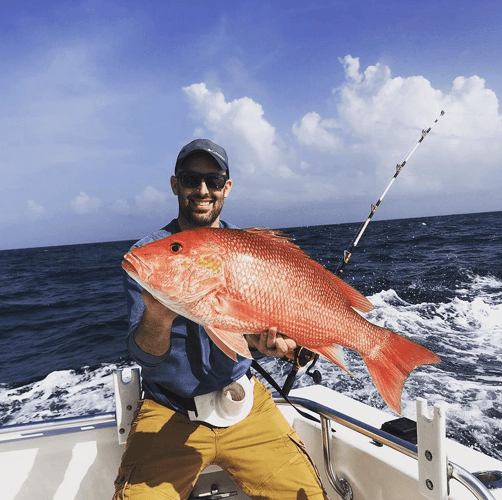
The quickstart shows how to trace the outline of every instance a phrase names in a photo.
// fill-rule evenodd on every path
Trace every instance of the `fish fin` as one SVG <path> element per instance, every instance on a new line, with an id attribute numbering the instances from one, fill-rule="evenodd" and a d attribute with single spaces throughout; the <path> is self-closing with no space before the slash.
<path id="1" fill-rule="evenodd" d="M 225 331 L 214 327 L 204 326 L 204 328 L 213 342 L 228 356 L 233 360 L 237 362 L 237 354 L 250 359 L 253 359 L 249 349 L 249 345 L 243 335 L 235 332 Z"/>
<path id="2" fill-rule="evenodd" d="M 401 394 L 406 380 L 412 371 L 419 366 L 438 363 L 442 360 L 430 350 L 402 336 L 388 330 L 383 329 L 385 333 L 386 340 L 375 347 L 369 355 L 364 355 L 363 359 L 374 382 L 383 399 L 395 413 L 401 414 Z"/>
<path id="3" fill-rule="evenodd" d="M 245 303 L 245 302 L 233 299 L 223 290 L 219 290 L 213 294 L 212 307 L 217 314 L 221 316 L 228 316 L 233 318 L 234 320 L 241 321 L 248 323 L 250 318 L 257 318 L 257 313 L 256 308 L 251 305 Z"/>
<path id="4" fill-rule="evenodd" d="M 295 253 L 297 257 L 314 262 L 319 266 L 326 269 L 305 253 L 301 248 L 292 241 L 294 238 L 287 234 L 278 230 L 274 230 L 263 228 L 258 228 L 254 227 L 240 230 L 240 231 L 260 237 L 265 241 L 271 242 L 275 244 L 281 244 L 289 250 Z"/>
<path id="5" fill-rule="evenodd" d="M 345 371 L 351 376 L 354 377 L 350 372 L 345 365 L 343 350 L 340 345 L 335 344 L 327 346 L 323 346 L 309 347 L 310 350 L 325 357 L 330 361 L 338 366 Z"/>
<path id="6" fill-rule="evenodd" d="M 245 228 L 240 231 L 261 236 L 268 239 L 276 241 L 291 242 L 292 237 L 283 232 L 279 230 L 275 230 L 266 228 L 250 227 L 252 228 Z M 292 245 L 296 247 L 293 243 Z"/>
<path id="7" fill-rule="evenodd" d="M 374 307 L 373 305 L 367 298 L 354 288 L 336 276 L 334 276 L 336 284 L 343 293 L 348 298 L 350 306 L 359 311 L 363 313 L 367 313 L 371 311 Z"/>

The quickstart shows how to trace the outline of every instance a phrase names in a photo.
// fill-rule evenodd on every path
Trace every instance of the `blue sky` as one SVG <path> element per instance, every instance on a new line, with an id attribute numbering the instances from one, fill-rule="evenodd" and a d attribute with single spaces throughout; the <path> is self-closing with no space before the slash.
<path id="1" fill-rule="evenodd" d="M 383 219 L 502 210 L 502 121 L 498 103 L 502 93 L 502 4 L 498 1 L 278 1 L 58 1 L 0 2 L 0 249 L 131 239 L 137 239 L 168 222 L 178 211 L 168 181 L 179 149 L 195 137 L 208 137 L 223 146 L 229 154 L 234 185 L 223 218 L 242 226 L 280 227 L 362 221 L 395 172 L 395 167 L 444 109 L 445 113 L 411 158 L 380 207 L 377 217 Z"/>

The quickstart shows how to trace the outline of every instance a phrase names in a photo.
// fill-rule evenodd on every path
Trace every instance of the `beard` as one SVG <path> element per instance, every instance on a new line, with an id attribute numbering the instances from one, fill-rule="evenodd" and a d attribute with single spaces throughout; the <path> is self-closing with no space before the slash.
<path id="1" fill-rule="evenodd" d="M 224 198 L 218 198 L 212 197 L 210 200 L 213 203 L 212 209 L 208 212 L 199 213 L 190 207 L 190 202 L 186 203 L 179 202 L 179 210 L 184 219 L 191 224 L 200 227 L 207 227 L 213 224 L 219 216 L 223 208 L 224 202 Z M 193 200 L 209 200 L 208 198 L 200 198 L 194 197 Z"/>

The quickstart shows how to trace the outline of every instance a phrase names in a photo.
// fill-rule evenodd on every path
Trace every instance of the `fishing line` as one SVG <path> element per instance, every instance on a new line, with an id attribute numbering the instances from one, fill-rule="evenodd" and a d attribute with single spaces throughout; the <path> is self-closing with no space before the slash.
<path id="1" fill-rule="evenodd" d="M 434 125 L 438 122 L 439 118 L 445 114 L 445 112 L 441 111 L 440 115 L 427 130 L 422 130 L 422 134 L 419 140 L 414 144 L 401 163 L 396 165 L 396 171 L 393 177 L 375 204 L 371 205 L 371 212 L 365 221 L 361 226 L 358 232 L 347 250 L 345 250 L 343 258 L 335 274 L 340 277 L 342 275 L 345 266 L 349 261 L 363 234 L 387 193 L 399 174 L 415 151 L 431 130 Z"/>

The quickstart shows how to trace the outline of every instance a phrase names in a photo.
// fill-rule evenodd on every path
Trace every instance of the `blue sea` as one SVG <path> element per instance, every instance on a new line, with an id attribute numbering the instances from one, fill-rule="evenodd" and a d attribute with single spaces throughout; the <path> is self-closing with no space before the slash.
<path id="1" fill-rule="evenodd" d="M 502 460 L 502 212 L 488 213 L 377 221 L 371 222 L 343 275 L 344 279 L 368 297 L 376 308 L 365 317 L 373 322 L 391 329 L 428 347 L 442 358 L 441 364 L 416 369 L 406 382 L 403 394 L 403 415 L 415 419 L 415 397 L 427 398 L 431 404 L 441 401 L 448 402 L 447 436 Z M 127 322 L 122 283 L 121 260 L 133 241 L 121 241 L 93 244 L 0 251 L 0 426 L 53 418 L 115 411 L 112 374 L 115 369 L 134 366 L 125 346 Z M 306 252 L 334 273 L 361 224 L 357 223 L 290 228 L 284 230 Z M 322 375 L 322 384 L 378 408 L 386 408 L 374 386 L 360 357 L 347 350 L 346 359 L 354 379 L 323 358 L 315 365 Z M 282 383 L 290 366 L 283 361 L 267 360 L 262 364 Z M 313 385 L 312 378 L 303 373 L 296 382 L 297 386 Z"/>

